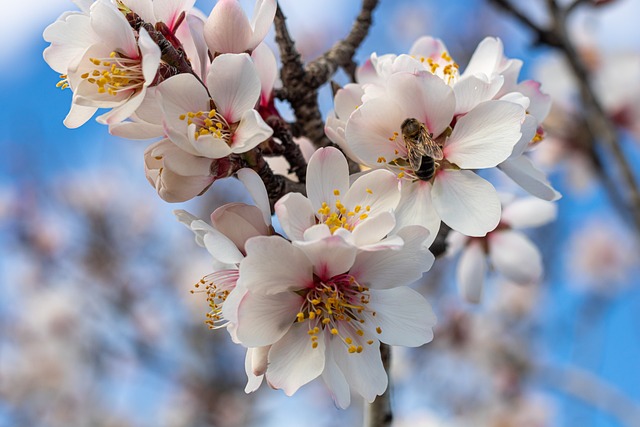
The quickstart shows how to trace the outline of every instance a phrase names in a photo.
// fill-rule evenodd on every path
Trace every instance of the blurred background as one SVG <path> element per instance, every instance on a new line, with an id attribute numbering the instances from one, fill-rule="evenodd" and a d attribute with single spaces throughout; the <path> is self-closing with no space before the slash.
<path id="1" fill-rule="evenodd" d="M 244 350 L 232 344 L 224 331 L 212 332 L 203 324 L 207 308 L 204 295 L 190 294 L 193 284 L 210 271 L 208 253 L 194 244 L 192 233 L 176 222 L 171 211 L 182 207 L 204 218 L 219 204 L 244 197 L 234 180 L 218 181 L 206 195 L 188 203 L 171 205 L 161 201 L 144 177 L 142 154 L 147 143 L 110 137 L 106 128 L 92 121 L 73 131 L 61 124 L 70 106 L 71 92 L 57 89 L 58 76 L 42 60 L 42 30 L 73 4 L 64 0 L 39 0 L 16 5 L 5 13 L 2 25 L 0 147 L 5 154 L 0 157 L 0 427 L 130 427 L 348 426 L 361 424 L 362 403 L 356 399 L 348 411 L 337 411 L 322 384 L 315 380 L 290 398 L 265 386 L 252 395 L 244 395 Z M 546 273 L 540 284 L 522 287 L 490 275 L 482 304 L 466 305 L 455 292 L 455 259 L 442 258 L 417 286 L 429 297 L 440 318 L 434 342 L 417 349 L 395 348 L 391 373 L 396 427 L 480 426 L 485 427 L 616 427 L 640 425 L 640 296 L 638 231 L 614 190 L 624 190 L 608 152 L 599 153 L 600 167 L 584 151 L 585 136 L 578 91 L 563 57 L 550 48 L 536 45 L 533 33 L 486 1 L 382 1 L 375 14 L 375 22 L 357 57 L 360 63 L 372 53 L 406 53 L 417 36 L 430 35 L 441 38 L 463 69 L 478 42 L 489 34 L 503 39 L 506 56 L 525 60 L 521 78 L 542 80 L 542 89 L 554 97 L 554 108 L 546 125 L 547 139 L 533 155 L 562 195 L 557 222 L 526 232 L 542 251 Z M 587 2 L 573 12 L 568 28 L 591 72 L 593 84 L 609 116 L 617 125 L 623 152 L 633 167 L 640 165 L 640 1 L 620 0 L 595 8 Z M 360 1 L 326 0 L 321 2 L 284 0 L 280 1 L 297 44 L 306 59 L 314 59 L 346 33 L 359 10 Z M 548 21 L 543 2 L 514 2 L 539 23 Z M 322 93 L 323 112 L 332 109 L 329 90 Z M 196 6 L 208 14 L 215 2 L 198 0 Z M 607 169 L 614 178 L 604 182 L 598 167 Z M 496 176 L 496 187 L 514 188 Z M 254 1 L 242 1 L 250 15 Z"/>

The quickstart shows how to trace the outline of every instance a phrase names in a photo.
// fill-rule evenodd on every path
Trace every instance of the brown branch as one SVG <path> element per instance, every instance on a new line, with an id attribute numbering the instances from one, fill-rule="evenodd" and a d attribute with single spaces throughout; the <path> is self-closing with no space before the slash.
<path id="1" fill-rule="evenodd" d="M 273 136 L 279 139 L 282 145 L 282 155 L 289 164 L 290 166 L 289 172 L 295 174 L 300 183 L 305 183 L 306 179 L 306 173 L 307 165 L 299 145 L 294 140 L 288 124 L 280 117 L 274 115 L 267 118 L 266 122 L 274 131 Z"/>
<path id="2" fill-rule="evenodd" d="M 555 47 L 560 47 L 560 42 L 552 31 L 543 28 L 533 21 L 527 16 L 509 2 L 509 0 L 491 0 L 494 4 L 506 12 L 510 14 L 535 33 L 537 38 L 536 44 L 544 44 Z"/>
<path id="3" fill-rule="evenodd" d="M 393 419 L 390 397 L 391 391 L 391 383 L 389 378 L 389 384 L 386 391 L 382 395 L 377 397 L 371 404 L 365 402 L 365 409 L 363 425 L 365 427 L 387 427 L 391 426 Z M 384 368 L 388 372 L 391 365 L 391 348 L 389 345 L 381 343 L 380 348 L 380 352 Z"/>

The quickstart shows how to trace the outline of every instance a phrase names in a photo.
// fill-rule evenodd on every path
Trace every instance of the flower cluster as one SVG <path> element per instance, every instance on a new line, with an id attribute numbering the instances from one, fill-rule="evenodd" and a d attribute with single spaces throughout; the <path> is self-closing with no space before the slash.
<path id="1" fill-rule="evenodd" d="M 180 209 L 174 212 L 213 257 L 214 270 L 195 285 L 194 293 L 204 293 L 209 307 L 206 323 L 213 329 L 226 328 L 234 342 L 246 347 L 247 392 L 256 390 L 263 381 L 289 395 L 320 376 L 340 408 L 349 406 L 352 391 L 370 402 L 387 389 L 387 377 L 380 354 L 380 343 L 417 347 L 432 340 L 435 315 L 424 297 L 409 286 L 430 269 L 435 259 L 430 250 L 443 222 L 453 230 L 448 242 L 452 248 L 464 246 L 459 275 L 463 297 L 478 301 L 484 273 L 483 250 L 497 269 L 517 282 L 529 282 L 540 277 L 539 255 L 531 243 L 511 228 L 533 225 L 530 218 L 502 208 L 496 189 L 476 171 L 497 168 L 544 204 L 536 225 L 552 218 L 554 211 L 547 202 L 560 197 L 526 154 L 545 137 L 540 124 L 549 111 L 550 101 L 535 81 L 518 82 L 521 61 L 504 57 L 501 40 L 489 37 L 480 44 L 463 73 L 440 39 L 421 37 L 406 55 L 374 55 L 357 70 L 357 79 L 336 92 L 335 108 L 326 121 L 325 133 L 338 147 L 317 148 L 305 168 L 296 163 L 304 156 L 287 152 L 296 144 L 276 131 L 283 122 L 273 101 L 277 70 L 274 54 L 263 42 L 276 13 L 276 0 L 257 0 L 251 22 L 236 0 L 220 0 L 207 18 L 193 7 L 194 0 L 98 0 L 78 2 L 82 10 L 64 14 L 43 33 L 50 45 L 43 54 L 50 66 L 61 74 L 60 86 L 73 92 L 72 107 L 64 123 L 69 127 L 81 126 L 101 108 L 109 109 L 96 120 L 109 126 L 111 134 L 132 139 L 158 139 L 144 151 L 146 177 L 165 201 L 180 202 L 204 193 L 216 179 L 234 175 L 244 183 L 255 204 L 230 203 L 212 212 L 210 224 Z M 282 154 L 298 177 L 300 192 L 274 195 L 272 190 L 283 182 L 263 182 L 274 175 L 260 156 Z M 351 176 L 346 156 L 360 166 L 360 173 Z M 279 223 L 272 226 L 272 207 Z"/>

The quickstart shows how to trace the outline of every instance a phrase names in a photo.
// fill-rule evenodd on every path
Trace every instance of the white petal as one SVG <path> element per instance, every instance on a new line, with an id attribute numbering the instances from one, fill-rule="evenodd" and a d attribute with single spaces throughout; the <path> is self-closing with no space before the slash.
<path id="1" fill-rule="evenodd" d="M 363 397 L 368 402 L 372 402 L 377 395 L 381 395 L 386 390 L 388 383 L 388 378 L 380 357 L 379 346 L 379 341 L 375 340 L 373 344 L 369 345 L 364 342 L 359 342 L 360 337 L 357 337 L 353 342 L 362 345 L 364 351 L 360 353 L 348 353 L 345 345 L 339 339 L 333 339 L 331 343 L 333 347 L 333 353 L 337 364 L 347 380 L 352 389 Z"/>
<path id="2" fill-rule="evenodd" d="M 78 128 L 88 121 L 95 113 L 99 109 L 96 107 L 88 106 L 84 106 L 72 103 L 70 110 L 63 122 L 66 127 L 72 129 Z"/>
<path id="3" fill-rule="evenodd" d="M 415 74 L 405 73 L 395 74 L 389 78 L 387 90 L 397 103 L 401 104 L 406 115 L 402 120 L 413 117 L 417 119 L 428 127 L 429 132 L 438 137 L 450 124 L 456 107 L 456 100 L 452 89 L 439 77 L 427 72 L 419 72 Z"/>
<path id="4" fill-rule="evenodd" d="M 517 90 L 532 100 L 528 109 L 528 113 L 535 117 L 539 124 L 541 123 L 549 113 L 552 101 L 550 96 L 541 92 L 540 88 L 541 84 L 539 82 L 532 80 L 522 81 L 517 87 Z"/>
<path id="5" fill-rule="evenodd" d="M 395 225 L 395 216 L 390 212 L 382 212 L 377 215 L 370 217 L 358 224 L 353 231 L 354 242 L 358 247 L 374 244 L 382 240 L 385 236 L 391 232 Z"/>
<path id="6" fill-rule="evenodd" d="M 258 236 L 247 241 L 245 247 L 247 255 L 240 265 L 241 275 L 240 280 L 251 292 L 258 292 L 270 295 L 289 290 L 299 290 L 312 280 L 313 266 L 304 253 L 280 236 L 272 236 L 266 237 Z"/>
<path id="7" fill-rule="evenodd" d="M 153 81 L 156 75 L 160 63 L 161 53 L 159 46 L 153 41 L 147 31 L 142 27 L 139 32 L 138 45 L 142 56 L 142 60 L 141 64 L 144 78 L 145 80 L 145 87 L 150 85 Z"/>
<path id="8" fill-rule="evenodd" d="M 109 45 L 112 50 L 118 50 L 124 53 L 131 58 L 137 58 L 139 54 L 137 45 L 133 30 L 122 13 L 118 11 L 114 4 L 106 0 L 100 0 L 95 2 L 91 9 L 91 24 L 93 29 L 105 44 Z"/>
<path id="9" fill-rule="evenodd" d="M 361 85 L 349 83 L 337 91 L 334 100 L 335 108 L 335 112 L 338 118 L 345 120 L 362 104 L 362 97 L 364 93 Z"/>
<path id="10" fill-rule="evenodd" d="M 263 214 L 263 218 L 266 225 L 271 225 L 271 215 L 269 198 L 264 184 L 258 173 L 248 168 L 243 168 L 237 172 L 238 179 L 242 182 L 249 192 L 254 202 Z"/>
<path id="11" fill-rule="evenodd" d="M 428 230 L 420 226 L 408 226 L 398 231 L 397 235 L 403 239 L 405 243 L 401 249 L 397 250 L 390 249 L 371 252 L 359 252 L 350 272 L 357 280 L 373 289 L 384 289 L 399 286 L 407 285 L 421 278 L 423 273 L 431 268 L 434 258 L 425 246 L 425 242 L 429 234 Z"/>
<path id="12" fill-rule="evenodd" d="M 495 166 L 508 158 L 521 136 L 520 128 L 525 116 L 525 110 L 519 105 L 506 101 L 496 101 L 483 102 L 457 121 L 451 136 L 447 140 L 443 149 L 446 159 L 463 168 L 468 169 L 487 168 Z"/>
<path id="13" fill-rule="evenodd" d="M 210 67 L 207 77 L 207 86 L 218 111 L 222 114 L 229 123 L 237 123 L 247 110 L 253 109 L 260 97 L 260 81 L 255 67 L 248 54 L 224 54 L 215 58 Z"/>
<path id="14" fill-rule="evenodd" d="M 262 213 L 256 206 L 248 205 L 241 203 L 228 203 L 216 209 L 211 215 L 211 222 L 214 227 L 229 238 L 237 247 L 240 251 L 244 251 L 246 241 L 252 237 L 259 236 L 266 236 L 270 234 L 269 224 L 265 224 Z"/>
<path id="15" fill-rule="evenodd" d="M 542 274 L 542 261 L 541 256 L 536 246 L 525 236 L 519 232 L 511 230 L 492 232 L 489 237 L 489 254 L 491 262 L 495 269 L 507 278 L 518 284 L 530 284 L 539 280 Z"/>
<path id="16" fill-rule="evenodd" d="M 430 342 L 433 338 L 433 328 L 436 323 L 436 318 L 430 305 L 424 297 L 414 290 L 407 287 L 400 287 L 396 288 L 380 290 L 370 289 L 370 301 L 367 308 L 376 312 L 376 316 L 368 319 L 381 328 L 381 333 L 377 336 L 381 341 L 391 345 L 398 345 L 414 347 Z"/>
<path id="17" fill-rule="evenodd" d="M 307 170 L 307 178 L 306 183 L 307 195 L 314 209 L 318 209 L 322 207 L 322 203 L 326 202 L 329 206 L 333 207 L 335 203 L 336 199 L 342 199 L 347 192 L 349 185 L 349 178 L 348 165 L 344 156 L 338 149 L 331 147 L 325 147 L 317 150 L 310 159 Z"/>
<path id="18" fill-rule="evenodd" d="M 213 9 L 204 26 L 204 37 L 209 48 L 212 53 L 241 53 L 247 50 L 251 42 L 253 31 L 246 15 L 238 0 L 220 0 Z"/>
<path id="19" fill-rule="evenodd" d="M 544 173 L 535 167 L 529 158 L 523 155 L 518 157 L 509 159 L 499 165 L 497 167 L 525 190 L 531 194 L 544 200 L 553 201 L 560 199 L 561 195 L 549 183 Z"/>
<path id="20" fill-rule="evenodd" d="M 483 75 L 470 75 L 458 80 L 453 88 L 456 99 L 456 105 L 455 114 L 463 114 L 469 112 L 480 103 L 486 101 L 491 100 L 498 92 L 503 84 L 504 79 L 501 75 L 493 79 L 488 79 Z"/>
<path id="21" fill-rule="evenodd" d="M 326 347 L 325 368 L 322 374 L 322 378 L 326 385 L 330 391 L 334 401 L 337 406 L 342 409 L 346 409 L 350 404 L 351 397 L 349 385 L 344 375 L 336 363 L 332 345 L 327 345 Z"/>
<path id="22" fill-rule="evenodd" d="M 433 205 L 431 196 L 432 186 L 429 182 L 419 180 L 415 182 L 406 181 L 402 182 L 401 197 L 398 207 L 395 212 L 396 222 L 396 231 L 408 225 L 420 225 L 431 232 L 426 242 L 427 247 L 431 245 L 437 236 L 440 226 L 441 220 Z"/>
<path id="23" fill-rule="evenodd" d="M 261 83 L 261 97 L 260 104 L 267 105 L 273 88 L 278 76 L 278 68 L 276 59 L 274 54 L 270 47 L 265 43 L 260 43 L 253 51 L 251 55 L 253 61 Z"/>
<path id="24" fill-rule="evenodd" d="M 196 127 L 194 123 L 188 126 L 187 134 L 191 145 L 196 151 L 198 155 L 210 158 L 211 159 L 218 159 L 226 157 L 232 153 L 232 150 L 224 139 L 219 138 L 209 134 L 199 135 L 196 139 L 195 134 Z M 169 134 L 170 138 L 174 135 Z"/>
<path id="25" fill-rule="evenodd" d="M 474 52 L 464 73 L 463 76 L 478 74 L 483 74 L 490 77 L 495 72 L 498 65 L 503 58 L 503 44 L 499 38 L 487 37 L 482 41 L 481 41 Z"/>
<path id="26" fill-rule="evenodd" d="M 214 229 L 204 235 L 203 241 L 209 253 L 217 260 L 225 264 L 237 264 L 241 262 L 244 257 L 235 243 L 223 234 Z"/>
<path id="27" fill-rule="evenodd" d="M 261 384 L 263 380 L 263 375 L 257 376 L 253 374 L 252 369 L 252 355 L 255 349 L 249 348 L 246 353 L 245 360 L 245 370 L 247 377 L 247 384 L 245 387 L 245 393 L 249 393 L 253 392 L 258 389 Z"/>
<path id="28" fill-rule="evenodd" d="M 428 36 L 423 36 L 416 40 L 410 49 L 409 54 L 413 56 L 421 56 L 427 58 L 436 58 L 441 56 L 442 52 L 447 52 L 447 49 L 443 42 L 439 39 Z"/>
<path id="29" fill-rule="evenodd" d="M 393 172 L 385 170 L 374 170 L 361 176 L 354 182 L 342 201 L 347 210 L 353 210 L 358 204 L 364 209 L 369 206 L 368 216 L 373 216 L 379 213 L 391 211 L 397 207 L 401 196 L 398 179 Z"/>
<path id="30" fill-rule="evenodd" d="M 305 322 L 294 324 L 285 335 L 272 346 L 269 352 L 269 366 L 266 376 L 269 385 L 277 389 L 282 389 L 286 395 L 291 396 L 303 385 L 318 377 L 323 372 L 325 361 L 324 339 L 316 340 L 318 344 L 317 348 L 312 348 L 312 342 L 308 333 L 310 326 Z"/>
<path id="31" fill-rule="evenodd" d="M 252 149 L 269 138 L 273 134 L 273 130 L 267 125 L 256 110 L 251 109 L 244 112 L 240 118 L 240 122 L 232 137 L 231 149 L 233 153 L 240 154 L 248 151 Z"/>
<path id="32" fill-rule="evenodd" d="M 275 207 L 275 211 L 281 226 L 289 239 L 293 241 L 298 240 L 304 240 L 304 231 L 316 223 L 316 218 L 310 201 L 300 193 L 289 193 L 276 202 Z"/>
<path id="33" fill-rule="evenodd" d="M 257 0 L 254 9 L 251 22 L 251 26 L 253 31 L 247 50 L 252 50 L 261 43 L 267 34 L 273 23 L 277 5 L 276 0 Z"/>
<path id="34" fill-rule="evenodd" d="M 462 297 L 469 302 L 473 303 L 477 303 L 481 301 L 483 290 L 483 285 L 486 272 L 486 265 L 485 254 L 479 241 L 471 241 L 467 247 L 463 251 L 458 262 L 457 275 L 458 288 Z"/>
<path id="35" fill-rule="evenodd" d="M 432 195 L 434 207 L 443 221 L 453 229 L 469 236 L 483 236 L 497 226 L 500 220 L 501 208 L 500 201 L 494 187 L 487 181 L 470 171 L 464 170 L 442 170 L 437 174 L 433 187 Z"/>
<path id="36" fill-rule="evenodd" d="M 301 248 L 314 265 L 314 269 L 313 273 L 318 276 L 321 280 L 327 280 L 337 275 L 347 272 L 352 266 L 356 256 L 357 249 L 346 242 L 341 237 L 335 236 L 331 236 L 320 240 L 302 242 L 300 241 L 294 242 L 294 245 Z"/>
<path id="37" fill-rule="evenodd" d="M 502 215 L 502 221 L 514 228 L 521 228 L 538 227 L 553 221 L 557 215 L 557 205 L 551 202 L 531 197 L 527 197 L 515 201 L 503 208 Z"/>
<path id="38" fill-rule="evenodd" d="M 316 224 L 306 229 L 303 236 L 302 240 L 306 242 L 310 242 L 323 239 L 333 236 L 329 228 L 326 224 Z M 343 239 L 347 240 L 348 233 L 347 235 L 340 235 Z M 345 232 L 349 233 L 346 229 Z M 338 234 L 336 231 L 336 235 Z"/>
<path id="39" fill-rule="evenodd" d="M 273 344 L 282 338 L 288 331 L 294 323 L 297 314 L 303 302 L 303 297 L 291 292 L 282 292 L 274 295 L 254 294 L 248 291 L 240 303 L 238 311 L 238 320 L 236 333 L 239 340 L 246 347 L 258 347 Z"/>

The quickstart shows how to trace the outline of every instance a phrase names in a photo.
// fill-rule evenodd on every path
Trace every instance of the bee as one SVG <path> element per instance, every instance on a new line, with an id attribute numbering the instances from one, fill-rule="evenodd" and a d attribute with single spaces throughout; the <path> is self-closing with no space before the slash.
<path id="1" fill-rule="evenodd" d="M 409 165 L 416 175 L 420 180 L 427 181 L 431 179 L 435 173 L 437 160 L 443 160 L 443 155 L 442 148 L 434 141 L 433 136 L 421 122 L 414 118 L 409 118 L 404 120 L 401 126 L 401 130 L 404 142 L 406 146 Z"/>

